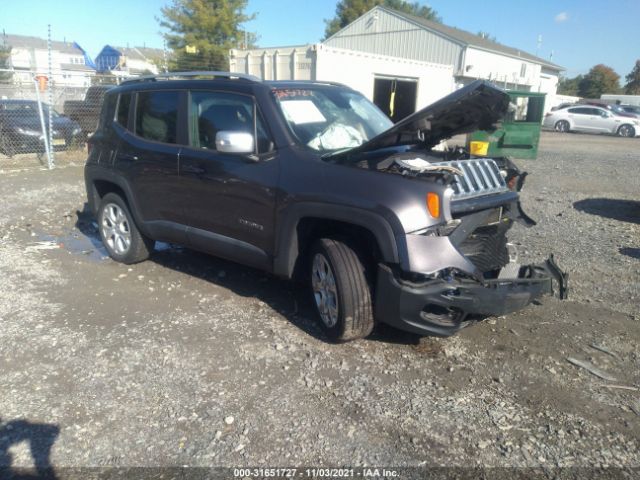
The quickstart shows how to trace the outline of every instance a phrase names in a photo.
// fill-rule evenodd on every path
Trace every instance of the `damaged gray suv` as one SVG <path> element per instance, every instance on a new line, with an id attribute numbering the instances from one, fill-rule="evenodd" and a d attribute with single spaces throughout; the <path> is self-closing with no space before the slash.
<path id="1" fill-rule="evenodd" d="M 97 218 L 102 239 L 112 259 L 129 264 L 147 259 L 156 240 L 176 243 L 308 284 L 319 321 L 330 338 L 341 342 L 369 335 L 378 321 L 419 334 L 451 335 L 476 319 L 519 310 L 546 293 L 566 297 L 567 279 L 552 258 L 535 265 L 521 265 L 511 258 L 506 234 L 515 222 L 534 225 L 520 207 L 518 193 L 525 176 L 508 158 L 473 158 L 461 149 L 438 151 L 434 147 L 448 137 L 478 129 L 491 130 L 508 110 L 509 97 L 498 88 L 479 80 L 395 124 L 360 94 L 342 85 L 318 82 L 266 82 L 243 74 L 171 74 L 131 80 L 107 92 L 98 129 L 91 139 L 85 175 L 89 204 Z"/>

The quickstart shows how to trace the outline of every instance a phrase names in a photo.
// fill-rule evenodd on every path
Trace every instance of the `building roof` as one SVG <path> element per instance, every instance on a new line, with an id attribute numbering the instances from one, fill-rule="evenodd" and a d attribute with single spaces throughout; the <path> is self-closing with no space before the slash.
<path id="1" fill-rule="evenodd" d="M 551 69 L 561 71 L 565 68 L 544 59 L 530 54 L 521 50 L 501 44 L 488 38 L 437 22 L 378 5 L 376 8 L 401 17 L 411 22 L 419 25 L 440 34 L 466 46 L 471 46 L 510 56 L 524 59 L 544 66 Z"/>
<path id="2" fill-rule="evenodd" d="M 47 40 L 43 38 L 28 36 L 8 34 L 0 34 L 0 45 L 6 46 L 10 46 L 14 48 L 31 48 L 43 50 L 47 50 Z M 60 51 L 60 52 L 79 55 L 83 55 L 83 51 L 74 46 L 73 42 L 67 42 L 52 40 L 52 50 Z"/>
<path id="3" fill-rule="evenodd" d="M 156 61 L 162 59 L 164 53 L 162 49 L 151 48 L 147 47 L 122 47 L 106 45 L 100 53 L 106 49 L 111 49 L 130 59 L 145 61 Z"/>
<path id="4" fill-rule="evenodd" d="M 87 65 L 83 64 L 79 64 L 61 63 L 60 66 L 63 70 L 77 71 L 92 72 L 95 70 L 91 67 Z"/>

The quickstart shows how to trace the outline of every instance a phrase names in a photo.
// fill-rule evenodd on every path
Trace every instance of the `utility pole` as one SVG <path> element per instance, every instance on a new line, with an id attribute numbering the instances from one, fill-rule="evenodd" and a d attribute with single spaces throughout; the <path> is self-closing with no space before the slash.
<path id="1" fill-rule="evenodd" d="M 48 80 L 47 84 L 48 90 L 48 105 L 49 103 L 48 114 L 49 127 L 47 132 L 48 138 L 48 145 L 50 146 L 48 154 L 48 168 L 53 170 L 54 164 L 54 151 L 52 139 L 53 139 L 53 94 L 52 85 L 53 81 L 52 68 L 52 55 L 51 32 L 51 26 L 49 23 L 48 28 L 48 37 L 47 41 L 48 55 Z"/>

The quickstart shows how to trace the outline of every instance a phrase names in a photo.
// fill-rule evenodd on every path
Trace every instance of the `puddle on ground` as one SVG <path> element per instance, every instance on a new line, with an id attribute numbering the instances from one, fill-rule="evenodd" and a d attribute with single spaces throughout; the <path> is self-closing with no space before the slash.
<path id="1" fill-rule="evenodd" d="M 85 224 L 79 229 L 75 229 L 64 235 L 38 235 L 40 245 L 56 245 L 60 248 L 64 249 L 73 254 L 81 255 L 92 261 L 100 262 L 109 258 L 108 253 L 103 245 L 98 232 L 97 225 L 94 221 L 92 224 Z"/>
<path id="2" fill-rule="evenodd" d="M 97 223 L 93 222 L 83 222 L 76 228 L 63 235 L 52 235 L 44 234 L 38 235 L 38 241 L 26 248 L 32 250 L 43 250 L 61 248 L 73 254 L 81 255 L 92 261 L 101 262 L 109 258 L 108 253 L 101 240 Z M 172 250 L 177 252 L 182 251 L 182 247 L 173 244 L 162 242 L 155 242 L 155 251 L 163 252 Z"/>

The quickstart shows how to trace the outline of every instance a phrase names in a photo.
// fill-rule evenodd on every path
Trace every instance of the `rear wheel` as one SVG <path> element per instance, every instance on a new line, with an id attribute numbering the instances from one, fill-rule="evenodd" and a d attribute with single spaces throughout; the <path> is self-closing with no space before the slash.
<path id="1" fill-rule="evenodd" d="M 152 240 L 143 235 L 138 229 L 126 203 L 120 196 L 114 193 L 108 193 L 102 198 L 98 212 L 98 220 L 101 239 L 112 259 L 122 263 L 129 264 L 137 263 L 146 260 L 149 256 L 154 244 Z"/>
<path id="2" fill-rule="evenodd" d="M 626 137 L 634 137 L 636 132 L 635 131 L 634 127 L 626 124 L 619 127 L 618 132 L 617 132 L 619 136 Z"/>
<path id="3" fill-rule="evenodd" d="M 566 133 L 570 131 L 570 123 L 564 120 L 561 120 L 555 123 L 555 130 L 562 133 Z"/>
<path id="4" fill-rule="evenodd" d="M 311 250 L 310 282 L 314 300 L 321 325 L 327 334 L 332 340 L 342 342 L 366 337 L 373 331 L 374 321 L 371 289 L 365 274 L 365 267 L 355 250 L 342 241 L 325 238 L 317 241 Z"/>

